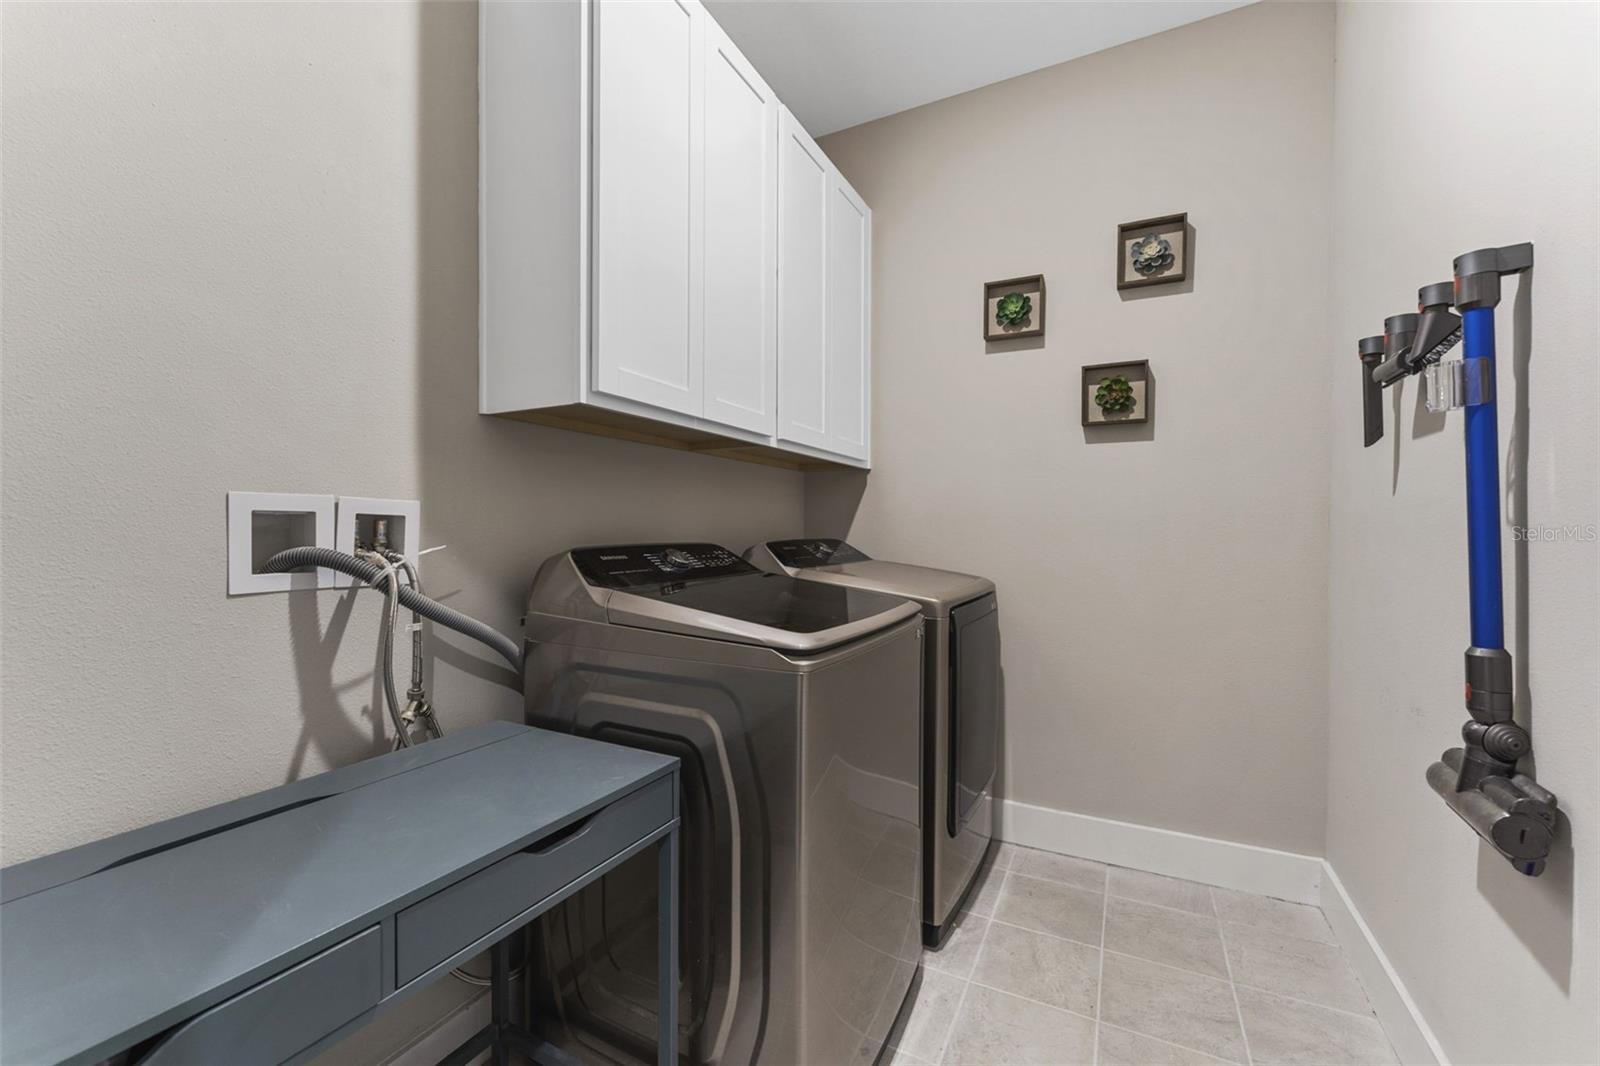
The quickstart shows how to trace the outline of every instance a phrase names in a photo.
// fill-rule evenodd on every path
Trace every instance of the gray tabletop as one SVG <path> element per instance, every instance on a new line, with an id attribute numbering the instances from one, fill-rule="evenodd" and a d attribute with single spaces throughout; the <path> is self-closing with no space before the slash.
<path id="1" fill-rule="evenodd" d="M 7 1062 L 52 1062 L 109 1053 L 157 1032 L 303 960 L 393 912 L 672 771 L 673 758 L 507 723 L 498 723 L 0 872 L 0 1052 Z"/>

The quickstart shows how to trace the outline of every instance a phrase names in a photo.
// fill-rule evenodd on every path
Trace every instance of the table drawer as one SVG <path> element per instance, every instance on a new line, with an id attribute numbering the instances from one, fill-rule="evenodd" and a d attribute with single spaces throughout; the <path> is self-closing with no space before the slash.
<path id="1" fill-rule="evenodd" d="M 396 986 L 407 983 L 672 820 L 673 812 L 672 777 L 654 782 L 618 800 L 580 822 L 529 846 L 401 911 L 396 918 Z"/>
<path id="2" fill-rule="evenodd" d="M 141 1066 L 207 1066 L 225 1062 L 233 1066 L 281 1063 L 377 1004 L 381 997 L 382 954 L 380 928 L 375 926 L 207 1010 L 177 1027 L 141 1061 Z"/>

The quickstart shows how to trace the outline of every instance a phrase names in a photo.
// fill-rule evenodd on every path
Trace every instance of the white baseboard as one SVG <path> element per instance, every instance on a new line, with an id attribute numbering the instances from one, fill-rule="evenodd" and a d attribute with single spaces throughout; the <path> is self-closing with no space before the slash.
<path id="1" fill-rule="evenodd" d="M 1445 1053 L 1405 986 L 1352 901 L 1331 865 L 1324 861 L 1320 904 L 1335 934 L 1362 981 L 1374 1009 L 1398 1057 L 1409 1066 L 1450 1066 Z"/>
<path id="2" fill-rule="evenodd" d="M 1317 857 L 1041 807 L 1009 800 L 1002 803 L 1000 837 L 1008 842 L 1222 887 L 1320 906 L 1324 862 Z"/>

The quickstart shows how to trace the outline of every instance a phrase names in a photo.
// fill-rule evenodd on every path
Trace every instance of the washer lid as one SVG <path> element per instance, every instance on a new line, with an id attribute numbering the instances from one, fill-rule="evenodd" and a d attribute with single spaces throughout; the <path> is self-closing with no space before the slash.
<path id="1" fill-rule="evenodd" d="M 771 556 L 788 572 L 813 583 L 851 587 L 916 600 L 929 616 L 943 616 L 951 607 L 995 591 L 994 583 L 989 579 L 963 573 L 873 559 L 844 541 L 832 538 L 810 538 L 801 540 L 767 542 L 766 547 Z"/>
<path id="2" fill-rule="evenodd" d="M 826 586 L 760 571 L 723 548 L 709 544 L 623 546 L 573 551 L 570 556 L 590 587 L 611 590 L 604 604 L 608 622 L 758 645 L 791 652 L 812 652 L 854 640 L 917 614 L 918 607 L 904 599 L 855 588 Z"/>

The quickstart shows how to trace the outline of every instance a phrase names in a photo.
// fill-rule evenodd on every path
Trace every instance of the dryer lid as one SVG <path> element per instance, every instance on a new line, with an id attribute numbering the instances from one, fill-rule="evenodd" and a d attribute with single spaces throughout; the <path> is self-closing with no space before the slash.
<path id="1" fill-rule="evenodd" d="M 758 645 L 791 652 L 813 652 L 854 640 L 917 614 L 919 608 L 905 599 L 854 588 L 832 587 L 761 571 L 720 546 L 709 544 L 655 544 L 574 550 L 571 555 L 580 573 L 591 586 L 611 590 L 605 607 L 608 620 L 619 624 Z"/>
<path id="2" fill-rule="evenodd" d="M 874 559 L 844 541 L 832 538 L 809 539 L 767 542 L 766 547 L 771 556 L 789 572 L 810 582 L 867 590 L 917 601 L 928 615 L 937 617 L 947 614 L 950 608 L 996 591 L 994 583 L 989 579 L 964 573 Z"/>

